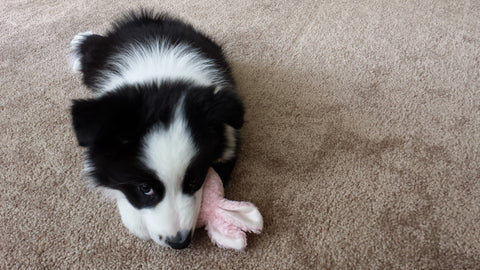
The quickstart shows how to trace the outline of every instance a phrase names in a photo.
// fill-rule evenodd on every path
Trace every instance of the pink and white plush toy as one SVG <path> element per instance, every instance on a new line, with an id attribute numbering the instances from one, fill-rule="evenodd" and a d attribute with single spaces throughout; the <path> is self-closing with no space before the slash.
<path id="1" fill-rule="evenodd" d="M 210 168 L 207 175 L 204 183 L 201 207 L 197 223 L 197 228 L 205 226 L 205 227 L 212 242 L 220 247 L 238 250 L 243 250 L 247 244 L 246 232 L 260 233 L 263 227 L 263 219 L 257 208 L 251 202 L 240 202 L 228 200 L 224 198 L 224 189 L 223 184 L 219 176 L 212 167 Z"/>

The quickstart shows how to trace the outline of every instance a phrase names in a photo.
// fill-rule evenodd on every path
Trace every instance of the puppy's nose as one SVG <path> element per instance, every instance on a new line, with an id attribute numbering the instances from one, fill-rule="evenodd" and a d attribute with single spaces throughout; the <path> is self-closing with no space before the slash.
<path id="1" fill-rule="evenodd" d="M 165 242 L 171 247 L 175 249 L 183 249 L 187 247 L 190 244 L 191 240 L 191 230 L 187 231 L 180 231 L 173 237 L 167 237 Z"/>

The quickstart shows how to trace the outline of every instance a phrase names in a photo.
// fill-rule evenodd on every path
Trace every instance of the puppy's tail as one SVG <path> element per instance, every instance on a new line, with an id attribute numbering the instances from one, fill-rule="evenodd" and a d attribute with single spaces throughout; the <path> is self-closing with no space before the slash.
<path id="1" fill-rule="evenodd" d="M 92 31 L 86 31 L 88 32 L 83 32 L 79 33 L 71 40 L 70 45 L 70 51 L 69 62 L 71 67 L 74 72 L 80 72 L 82 68 L 82 46 L 87 38 L 94 35 Z"/>

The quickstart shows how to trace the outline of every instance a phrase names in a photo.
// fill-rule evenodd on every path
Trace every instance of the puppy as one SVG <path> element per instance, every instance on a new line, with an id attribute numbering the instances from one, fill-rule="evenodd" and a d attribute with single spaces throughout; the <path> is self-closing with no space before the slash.
<path id="1" fill-rule="evenodd" d="M 142 239 L 151 239 L 160 245 L 178 249 L 187 248 L 193 235 L 200 207 L 203 183 L 209 167 L 213 167 L 225 182 L 229 177 L 236 161 L 238 133 L 243 124 L 244 108 L 235 88 L 230 68 L 219 45 L 186 23 L 163 14 L 142 11 L 130 13 L 114 23 L 111 30 L 104 35 L 99 35 L 88 32 L 76 34 L 71 43 L 72 68 L 82 74 L 83 82 L 93 93 L 94 98 L 74 100 L 71 109 L 73 127 L 78 143 L 85 151 L 85 170 L 94 185 L 116 200 L 123 224 L 135 235 Z"/>

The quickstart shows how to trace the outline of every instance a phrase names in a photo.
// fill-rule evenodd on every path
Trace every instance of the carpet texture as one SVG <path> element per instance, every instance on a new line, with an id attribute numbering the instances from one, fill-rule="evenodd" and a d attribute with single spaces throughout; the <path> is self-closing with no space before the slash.
<path id="1" fill-rule="evenodd" d="M 79 1 L 51 1 L 1 0 L 0 8 L 0 268 L 90 269 L 324 269 L 480 269 L 480 1 L 402 1 L 380 0 L 350 1 L 273 1 L 253 0 L 231 1 Z M 82 150 L 77 146 L 70 124 L 69 107 L 72 99 L 89 96 L 88 90 L 82 86 L 78 74 L 72 74 L 67 62 L 69 42 L 77 33 L 89 30 L 102 34 L 121 12 L 138 6 L 150 7 L 173 14 L 190 22 L 224 46 L 247 109 L 241 154 L 231 182 L 225 191 L 228 199 L 253 201 L 264 215 L 265 229 L 261 235 L 249 235 L 247 251 L 239 253 L 214 247 L 203 230 L 197 232 L 190 247 L 179 252 L 131 236 L 122 225 L 115 205 L 87 188 L 82 172 Z"/>

